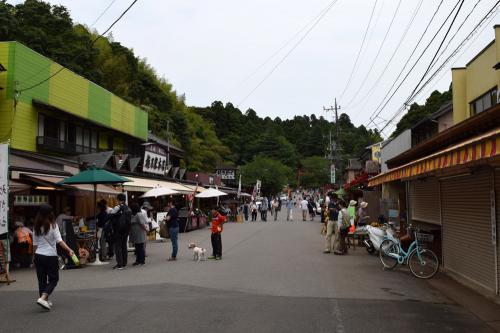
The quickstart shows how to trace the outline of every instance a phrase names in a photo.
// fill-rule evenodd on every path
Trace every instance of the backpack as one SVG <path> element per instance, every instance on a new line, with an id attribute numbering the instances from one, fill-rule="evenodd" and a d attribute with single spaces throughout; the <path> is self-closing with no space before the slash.
<path id="1" fill-rule="evenodd" d="M 127 205 L 120 205 L 120 210 L 115 214 L 114 218 L 113 229 L 113 233 L 123 234 L 127 234 L 129 232 L 131 224 L 132 211 L 130 209 Z"/>
<path id="2" fill-rule="evenodd" d="M 341 229 L 349 229 L 351 225 L 350 222 L 350 216 L 346 209 L 343 209 L 341 210 L 342 214 Z"/>

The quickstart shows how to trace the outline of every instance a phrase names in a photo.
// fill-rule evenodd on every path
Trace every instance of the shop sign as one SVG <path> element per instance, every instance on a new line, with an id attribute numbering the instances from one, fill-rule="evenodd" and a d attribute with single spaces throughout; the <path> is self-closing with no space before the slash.
<path id="1" fill-rule="evenodd" d="M 236 174 L 235 169 L 219 169 L 217 170 L 216 171 L 216 175 L 220 176 L 222 180 L 235 180 L 236 178 Z"/>
<path id="2" fill-rule="evenodd" d="M 16 195 L 14 198 L 14 206 L 39 206 L 43 204 L 47 204 L 49 203 L 49 199 L 47 195 Z"/>
<path id="3" fill-rule="evenodd" d="M 166 171 L 167 157 L 147 150 L 146 149 L 143 161 L 143 172 L 153 173 L 155 174 L 164 175 Z"/>
<path id="4" fill-rule="evenodd" d="M 330 171 L 330 177 L 331 175 L 330 183 L 333 184 L 334 184 L 336 179 L 336 175 L 335 164 L 331 164 Z"/>
<path id="5" fill-rule="evenodd" d="M 9 191 L 8 186 L 9 182 L 8 177 L 8 159 L 9 149 L 7 144 L 1 144 L 0 147 L 0 235 L 8 232 L 8 216 L 9 204 L 8 195 Z"/>

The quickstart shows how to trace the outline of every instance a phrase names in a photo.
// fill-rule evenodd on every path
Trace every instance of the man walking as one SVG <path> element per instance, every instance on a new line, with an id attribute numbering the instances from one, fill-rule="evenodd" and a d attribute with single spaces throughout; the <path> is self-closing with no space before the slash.
<path id="1" fill-rule="evenodd" d="M 292 213 L 294 205 L 294 202 L 292 198 L 289 198 L 287 202 L 287 207 L 286 205 L 287 211 L 287 221 L 293 221 L 293 217 Z"/>
<path id="2" fill-rule="evenodd" d="M 126 204 L 126 197 L 124 193 L 120 193 L 117 195 L 118 205 L 114 207 L 110 214 L 112 227 L 113 242 L 115 250 L 115 255 L 117 264 L 112 268 L 114 269 L 123 270 L 127 265 L 127 260 L 128 252 L 127 241 L 131 224 L 131 218 L 132 214 L 130 208 Z"/>
<path id="3" fill-rule="evenodd" d="M 167 261 L 175 261 L 177 256 L 178 248 L 178 237 L 179 229 L 178 216 L 178 212 L 172 200 L 169 204 L 169 210 L 166 219 L 170 237 L 172 245 L 172 252 L 171 257 Z"/>
<path id="4" fill-rule="evenodd" d="M 261 221 L 267 221 L 267 214 L 269 207 L 269 203 L 267 197 L 265 197 L 262 199 L 261 210 Z"/>
<path id="5" fill-rule="evenodd" d="M 308 204 L 309 204 L 305 197 L 304 197 L 302 201 L 301 200 L 300 205 L 302 212 L 303 221 L 305 221 L 307 220 L 308 210 Z"/>

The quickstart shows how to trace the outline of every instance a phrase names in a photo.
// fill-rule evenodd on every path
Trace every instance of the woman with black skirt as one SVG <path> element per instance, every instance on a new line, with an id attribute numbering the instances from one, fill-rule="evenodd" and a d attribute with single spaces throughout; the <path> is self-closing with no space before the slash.
<path id="1" fill-rule="evenodd" d="M 35 220 L 34 228 L 33 243 L 35 250 L 34 264 L 35 264 L 39 288 L 39 296 L 36 303 L 48 311 L 52 308 L 52 302 L 49 301 L 49 297 L 57 285 L 59 278 L 59 266 L 57 250 L 57 244 L 71 257 L 75 254 L 66 244 L 62 239 L 57 223 L 56 223 L 51 205 L 41 205 Z"/>

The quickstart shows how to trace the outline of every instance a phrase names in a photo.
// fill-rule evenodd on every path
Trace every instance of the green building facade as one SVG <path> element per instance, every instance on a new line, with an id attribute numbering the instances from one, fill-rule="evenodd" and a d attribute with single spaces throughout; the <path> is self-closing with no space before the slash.
<path id="1" fill-rule="evenodd" d="M 63 70 L 49 80 L 37 85 L 61 69 L 60 65 L 17 42 L 0 42 L 0 62 L 7 71 L 0 73 L 0 97 L 0 141 L 10 140 L 12 148 L 31 152 L 48 151 L 64 154 L 75 154 L 90 153 L 105 150 L 114 150 L 118 152 L 129 152 L 148 139 L 148 114 L 143 110 L 127 102 L 99 86 L 67 69 Z"/>

